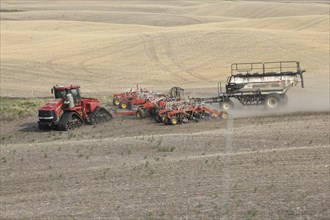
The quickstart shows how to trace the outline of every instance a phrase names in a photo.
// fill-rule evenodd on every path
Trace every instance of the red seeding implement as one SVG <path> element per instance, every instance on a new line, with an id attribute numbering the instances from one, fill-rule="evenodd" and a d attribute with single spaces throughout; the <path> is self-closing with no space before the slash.
<path id="1" fill-rule="evenodd" d="M 224 119 L 224 120 L 228 119 L 228 115 L 225 111 L 220 112 L 216 110 L 202 105 L 197 103 L 193 103 L 189 102 L 190 103 L 180 102 L 168 102 L 164 108 L 160 109 L 156 112 L 155 121 L 160 123 L 164 123 L 166 125 L 174 125 L 178 124 L 187 123 L 190 121 L 194 121 L 197 122 L 202 119 L 209 119 L 213 118 Z"/>
<path id="2" fill-rule="evenodd" d="M 131 109 L 132 105 L 136 105 L 143 104 L 145 103 L 147 98 L 154 95 L 154 92 L 151 91 L 145 88 L 139 88 L 138 85 L 136 89 L 132 89 L 132 88 L 126 90 L 125 92 L 116 94 L 113 95 L 113 104 L 114 106 L 118 106 L 121 109 Z"/>
<path id="3" fill-rule="evenodd" d="M 129 110 L 119 110 L 123 108 L 119 107 L 120 109 L 115 112 L 116 115 L 133 115 L 135 114 L 138 119 L 142 119 L 148 117 L 153 118 L 156 122 L 161 123 L 168 125 L 174 125 L 179 124 L 186 123 L 190 121 L 198 121 L 202 119 L 216 118 L 223 119 L 227 119 L 229 115 L 225 112 L 220 112 L 216 110 L 209 107 L 203 105 L 197 102 L 192 99 L 184 99 L 184 89 L 177 87 L 172 87 L 168 94 L 162 93 L 150 92 L 146 95 L 147 94 L 139 91 L 139 95 L 130 98 L 128 103 L 129 107 Z M 127 99 L 123 98 L 124 99 L 119 99 L 122 104 L 124 100 L 126 104 Z M 115 103 L 115 97 L 114 100 Z"/>
<path id="4" fill-rule="evenodd" d="M 54 86 L 51 91 L 54 95 L 54 99 L 50 101 L 46 104 L 39 108 L 39 117 L 38 126 L 40 130 L 53 129 L 65 130 L 65 131 L 79 127 L 85 123 L 92 124 L 107 122 L 111 120 L 113 116 L 109 111 L 102 107 L 100 103 L 97 99 L 91 98 L 85 98 L 81 97 L 80 92 L 80 86 L 71 85 L 69 86 Z"/>

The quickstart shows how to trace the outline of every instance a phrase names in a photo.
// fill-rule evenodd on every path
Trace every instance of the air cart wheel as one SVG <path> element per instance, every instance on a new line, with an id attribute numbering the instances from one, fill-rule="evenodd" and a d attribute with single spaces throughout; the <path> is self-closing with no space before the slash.
<path id="1" fill-rule="evenodd" d="M 266 108 L 270 110 L 276 109 L 280 107 L 280 96 L 277 94 L 269 94 L 266 98 L 264 103 Z"/>
<path id="2" fill-rule="evenodd" d="M 221 101 L 220 100 L 219 106 L 220 104 L 220 109 L 227 111 L 231 110 L 235 107 L 234 106 L 233 102 L 229 99 L 225 99 Z"/>

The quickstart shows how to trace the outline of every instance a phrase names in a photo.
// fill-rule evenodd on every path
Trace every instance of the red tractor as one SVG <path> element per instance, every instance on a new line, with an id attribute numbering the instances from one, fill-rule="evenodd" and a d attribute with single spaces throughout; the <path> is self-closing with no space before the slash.
<path id="1" fill-rule="evenodd" d="M 85 123 L 92 124 L 100 123 L 110 121 L 113 117 L 111 113 L 103 107 L 97 99 L 91 98 L 84 98 L 80 96 L 80 86 L 75 85 L 63 86 L 59 86 L 55 85 L 51 90 L 54 95 L 54 99 L 50 101 L 46 104 L 39 108 L 39 117 L 38 126 L 40 130 L 44 130 L 53 128 L 54 129 L 64 130 L 65 131 L 79 127 Z"/>

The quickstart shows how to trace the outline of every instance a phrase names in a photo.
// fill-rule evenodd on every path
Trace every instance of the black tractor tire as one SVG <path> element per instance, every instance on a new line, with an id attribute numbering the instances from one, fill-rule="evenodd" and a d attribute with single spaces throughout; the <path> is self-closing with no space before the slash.
<path id="1" fill-rule="evenodd" d="M 65 112 L 60 119 L 58 126 L 58 129 L 61 130 L 66 131 L 74 129 L 79 127 L 83 125 L 84 121 L 83 120 L 79 115 L 74 112 Z"/>
<path id="2" fill-rule="evenodd" d="M 273 93 L 271 94 L 270 94 L 266 96 L 264 104 L 266 109 L 270 110 L 274 110 L 279 108 L 281 105 L 280 99 L 281 99 L 279 94 Z"/>
<path id="3" fill-rule="evenodd" d="M 145 111 L 142 110 L 144 109 L 138 108 L 136 112 L 136 117 L 139 119 L 143 119 L 147 116 L 146 115 Z"/>
<path id="4" fill-rule="evenodd" d="M 58 125 L 58 129 L 63 131 L 67 131 L 70 130 L 71 126 L 70 128 L 70 122 L 69 122 L 72 116 L 73 112 L 67 112 L 63 113 L 59 121 Z"/>
<path id="5" fill-rule="evenodd" d="M 104 108 L 102 107 L 98 107 L 94 112 L 89 115 L 89 123 L 92 125 L 106 122 L 110 121 L 113 117 L 113 115 L 108 111 Z"/>
<path id="6" fill-rule="evenodd" d="M 113 117 L 111 113 L 107 110 L 104 108 L 102 106 L 96 115 L 101 123 L 110 121 Z"/>
<path id="7" fill-rule="evenodd" d="M 118 97 L 114 97 L 113 100 L 113 105 L 115 106 L 119 106 L 120 102 L 120 98 Z"/>
<path id="8" fill-rule="evenodd" d="M 89 113 L 88 117 L 89 121 L 88 119 L 90 125 L 93 125 L 98 123 L 98 117 L 97 119 L 96 115 L 101 108 L 101 107 L 98 106 L 93 112 Z"/>
<path id="9" fill-rule="evenodd" d="M 219 106 L 221 110 L 229 111 L 233 109 L 234 109 L 234 103 L 229 99 L 225 99 L 219 102 Z"/>

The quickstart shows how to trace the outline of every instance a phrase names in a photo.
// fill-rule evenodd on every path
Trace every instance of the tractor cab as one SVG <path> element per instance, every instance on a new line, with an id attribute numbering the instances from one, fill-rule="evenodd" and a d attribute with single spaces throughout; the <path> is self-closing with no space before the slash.
<path id="1" fill-rule="evenodd" d="M 55 99 L 62 99 L 66 100 L 68 96 L 72 96 L 73 101 L 74 105 L 79 104 L 81 99 L 80 92 L 80 86 L 75 85 L 63 86 L 59 86 L 57 85 L 53 87 L 51 91 L 54 96 Z M 70 94 L 72 95 L 69 95 Z"/>

